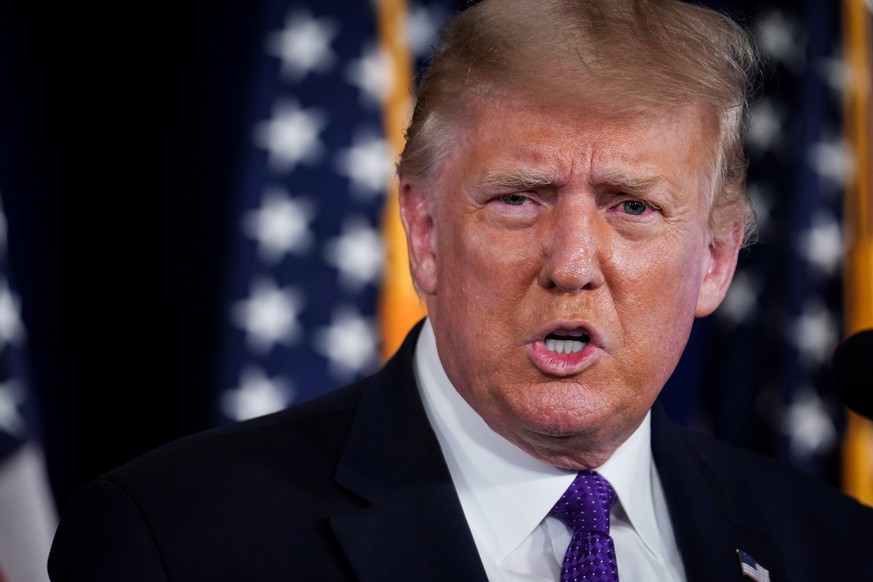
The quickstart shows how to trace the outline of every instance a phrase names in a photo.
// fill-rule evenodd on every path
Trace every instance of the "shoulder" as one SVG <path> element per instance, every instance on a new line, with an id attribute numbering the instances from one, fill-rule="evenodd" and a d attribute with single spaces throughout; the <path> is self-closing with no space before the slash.
<path id="1" fill-rule="evenodd" d="M 156 492 L 174 491 L 174 495 L 203 500 L 206 495 L 214 495 L 233 504 L 233 493 L 247 496 L 249 491 L 277 489 L 286 496 L 301 495 L 298 506 L 305 506 L 308 494 L 328 486 L 338 487 L 333 482 L 334 473 L 349 444 L 352 431 L 357 439 L 370 439 L 380 423 L 384 424 L 387 409 L 393 408 L 395 417 L 402 418 L 415 406 L 420 407 L 412 367 L 413 350 L 420 324 L 411 331 L 396 355 L 374 374 L 349 385 L 274 413 L 195 433 L 162 445 L 106 473 L 100 478 L 140 501 L 151 500 L 160 501 Z"/>
<path id="2" fill-rule="evenodd" d="M 123 487 L 139 483 L 146 487 L 157 480 L 165 484 L 191 480 L 209 480 L 221 473 L 224 479 L 232 478 L 227 471 L 232 467 L 236 470 L 283 471 L 293 464 L 306 463 L 314 471 L 319 464 L 329 464 L 340 454 L 361 397 L 362 385 L 358 383 L 274 413 L 206 430 L 182 437 L 151 450 L 103 475 L 103 479 Z"/>
<path id="3" fill-rule="evenodd" d="M 671 446 L 684 448 L 684 460 L 694 466 L 700 478 L 714 490 L 726 504 L 748 519 L 763 521 L 766 516 L 777 516 L 781 521 L 781 529 L 789 527 L 791 523 L 808 525 L 812 521 L 829 524 L 836 528 L 855 525 L 873 536 L 873 508 L 864 505 L 829 483 L 786 462 L 724 442 L 704 433 L 684 427 L 674 427 L 681 444 L 674 442 Z"/>
<path id="4" fill-rule="evenodd" d="M 59 580 L 165 580 L 174 574 L 180 579 L 232 579 L 234 571 L 254 572 L 256 568 L 276 567 L 278 571 L 292 572 L 308 559 L 331 565 L 328 536 L 316 527 L 331 515 L 356 510 L 362 501 L 334 482 L 333 475 L 363 390 L 358 384 L 279 412 L 190 435 L 156 448 L 112 470 L 80 488 L 65 506 L 53 545 L 50 568 Z"/>

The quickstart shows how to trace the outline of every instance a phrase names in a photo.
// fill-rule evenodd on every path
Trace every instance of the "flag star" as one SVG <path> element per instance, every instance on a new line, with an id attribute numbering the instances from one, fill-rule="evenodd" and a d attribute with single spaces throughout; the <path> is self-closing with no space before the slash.
<path id="1" fill-rule="evenodd" d="M 312 245 L 314 238 L 309 226 L 315 214 L 315 205 L 308 199 L 299 197 L 292 199 L 284 188 L 275 187 L 266 189 L 260 207 L 245 214 L 243 218 L 243 232 L 258 242 L 258 252 L 266 262 L 275 263 L 289 252 L 298 256 L 306 253 Z"/>
<path id="2" fill-rule="evenodd" d="M 843 188 L 848 179 L 855 171 L 852 158 L 849 154 L 847 145 L 842 138 L 828 139 L 812 144 L 807 152 L 807 158 L 818 175 L 839 189 Z"/>
<path id="3" fill-rule="evenodd" d="M 396 81 L 393 60 L 389 53 L 374 46 L 368 46 L 363 51 L 361 58 L 353 61 L 348 65 L 346 72 L 346 80 L 360 90 L 362 103 L 371 106 L 380 107 L 392 90 Z"/>
<path id="4" fill-rule="evenodd" d="M 825 403 L 811 389 L 807 388 L 798 392 L 794 399 L 787 407 L 785 411 L 782 426 L 783 431 L 789 438 L 791 454 L 795 458 L 804 459 L 816 454 L 828 452 L 836 444 L 837 436 L 831 417 L 831 413 Z"/>
<path id="5" fill-rule="evenodd" d="M 0 383 L 0 430 L 12 435 L 23 435 L 25 428 L 25 421 L 18 409 L 23 404 L 25 397 L 24 390 L 20 384 L 14 379 L 10 379 L 5 382 Z"/>
<path id="6" fill-rule="evenodd" d="M 825 212 L 818 212 L 813 218 L 810 228 L 799 235 L 797 247 L 802 256 L 808 261 L 822 274 L 826 276 L 833 275 L 842 263 L 844 250 L 842 230 L 838 221 Z"/>
<path id="7" fill-rule="evenodd" d="M 340 382 L 347 381 L 355 376 L 371 371 L 378 362 L 377 339 L 376 327 L 372 320 L 362 317 L 355 308 L 348 306 L 341 306 L 333 313 L 331 325 L 316 329 L 313 340 L 314 349 L 328 359 L 328 372 Z"/>
<path id="8" fill-rule="evenodd" d="M 745 272 L 737 272 L 725 298 L 717 313 L 724 319 L 735 325 L 739 325 L 748 320 L 755 314 L 757 304 L 756 285 L 749 274 Z"/>
<path id="9" fill-rule="evenodd" d="M 787 18 L 784 14 L 779 11 L 773 10 L 759 19 L 758 40 L 763 53 L 772 57 L 777 61 L 793 69 L 799 68 L 804 63 L 804 48 L 806 44 L 805 34 L 796 20 Z"/>
<path id="10" fill-rule="evenodd" d="M 359 132 L 353 139 L 353 144 L 348 148 L 340 150 L 336 155 L 335 164 L 337 172 L 351 180 L 351 193 L 371 198 L 375 195 L 384 195 L 389 188 L 395 170 L 394 161 L 394 153 L 390 143 L 377 134 L 368 132 Z"/>
<path id="11" fill-rule="evenodd" d="M 782 133 L 785 121 L 785 116 L 782 110 L 775 105 L 772 100 L 765 99 L 754 106 L 750 112 L 750 120 L 746 138 L 751 150 L 759 154 L 772 150 L 777 144 Z"/>
<path id="12" fill-rule="evenodd" d="M 833 92 L 838 97 L 842 97 L 846 91 L 856 80 L 865 83 L 869 83 L 868 77 L 864 76 L 860 79 L 855 79 L 852 68 L 847 65 L 841 58 L 819 58 L 815 64 L 815 69 L 823 79 L 825 83 Z"/>
<path id="13" fill-rule="evenodd" d="M 439 33 L 445 21 L 445 17 L 439 10 L 433 7 L 426 7 L 416 3 L 411 5 L 406 21 L 407 42 L 413 55 L 420 57 L 424 56 L 427 51 L 439 42 Z"/>
<path id="14" fill-rule="evenodd" d="M 826 307 L 817 301 L 806 306 L 803 311 L 797 318 L 790 331 L 791 340 L 805 358 L 807 362 L 813 366 L 823 365 L 830 357 L 837 341 L 838 327 L 834 317 Z"/>
<path id="15" fill-rule="evenodd" d="M 299 339 L 301 328 L 298 318 L 304 303 L 302 293 L 294 287 L 278 288 L 271 280 L 259 279 L 252 284 L 250 295 L 247 299 L 233 304 L 231 317 L 234 323 L 246 332 L 246 338 L 249 348 L 263 355 L 271 350 L 276 343 L 290 346 Z"/>
<path id="16" fill-rule="evenodd" d="M 254 130 L 254 141 L 257 146 L 267 150 L 269 154 L 269 163 L 274 170 L 280 172 L 290 172 L 300 163 L 311 164 L 317 162 L 321 157 L 324 147 L 318 136 L 326 126 L 326 115 L 316 108 L 302 109 L 294 100 L 280 100 L 275 105 L 271 119 L 257 124 Z"/>
<path id="17" fill-rule="evenodd" d="M 16 296 L 9 287 L 5 279 L 0 278 L 0 352 L 4 349 L 7 344 L 19 345 L 25 336 L 25 330 L 20 317 L 20 302 Z"/>
<path id="18" fill-rule="evenodd" d="M 222 395 L 221 404 L 222 412 L 229 418 L 235 420 L 243 420 L 271 413 L 283 409 L 294 401 L 295 390 L 289 381 L 282 377 L 269 378 L 260 368 L 252 367 L 247 367 L 240 373 L 240 383 L 237 388 L 229 390 Z"/>
<path id="19" fill-rule="evenodd" d="M 303 10 L 286 15 L 285 26 L 281 31 L 270 34 L 265 42 L 268 54 L 282 59 L 281 70 L 285 77 L 294 81 L 300 81 L 313 71 L 326 73 L 336 61 L 336 56 L 330 47 L 330 43 L 337 36 L 339 27 L 333 19 L 328 18 L 316 19 Z"/>
<path id="20" fill-rule="evenodd" d="M 375 284 L 381 275 L 384 262 L 384 248 L 382 239 L 380 235 L 367 220 L 361 217 L 351 217 L 343 224 L 341 236 L 330 240 L 325 245 L 325 257 L 327 262 L 339 270 L 341 285 L 350 292 L 358 291 L 367 284 Z"/>

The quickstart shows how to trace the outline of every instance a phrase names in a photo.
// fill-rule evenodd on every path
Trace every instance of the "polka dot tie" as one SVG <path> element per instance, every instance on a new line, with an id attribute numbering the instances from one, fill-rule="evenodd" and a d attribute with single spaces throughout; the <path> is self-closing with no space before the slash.
<path id="1" fill-rule="evenodd" d="M 595 471 L 584 470 L 580 472 L 567 490 L 553 508 L 551 512 L 572 530 L 572 538 L 564 558 L 560 582 L 618 582 L 617 565 L 613 541 L 609 534 L 609 513 L 617 498 L 616 494 L 609 482 Z"/>

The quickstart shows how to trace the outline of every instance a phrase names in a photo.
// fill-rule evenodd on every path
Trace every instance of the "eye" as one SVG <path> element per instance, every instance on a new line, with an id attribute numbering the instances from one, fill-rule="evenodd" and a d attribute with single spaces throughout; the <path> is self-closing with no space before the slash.
<path id="1" fill-rule="evenodd" d="M 638 200 L 630 200 L 622 202 L 622 206 L 623 210 L 628 214 L 632 215 L 637 216 L 644 214 L 649 208 L 646 204 Z"/>
<path id="2" fill-rule="evenodd" d="M 520 206 L 524 204 L 527 200 L 527 198 L 521 195 L 515 194 L 506 194 L 499 197 L 500 201 L 507 205 L 514 206 Z"/>

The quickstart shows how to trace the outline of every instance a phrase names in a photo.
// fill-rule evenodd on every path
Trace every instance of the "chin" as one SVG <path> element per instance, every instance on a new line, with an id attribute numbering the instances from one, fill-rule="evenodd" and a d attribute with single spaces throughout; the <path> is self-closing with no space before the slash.
<path id="1" fill-rule="evenodd" d="M 549 465 L 562 469 L 573 470 L 590 469 L 598 467 L 607 461 L 617 447 L 611 439 L 607 439 L 582 432 L 566 435 L 548 435 L 541 433 L 528 433 L 527 438 L 515 443 L 533 457 Z"/>
<path id="2" fill-rule="evenodd" d="M 605 424 L 614 424 L 617 416 L 622 416 L 625 407 L 612 391 L 568 381 L 559 381 L 544 384 L 522 391 L 518 400 L 512 407 L 514 416 L 524 425 L 528 426 L 531 430 L 550 436 L 563 437 L 592 433 Z"/>
<path id="3" fill-rule="evenodd" d="M 601 397 L 593 398 L 580 397 L 578 390 L 573 397 L 552 394 L 551 398 L 529 401 L 514 410 L 509 430 L 501 432 L 506 436 L 509 431 L 512 435 L 510 439 L 539 458 L 550 457 L 549 463 L 558 466 L 557 459 L 576 459 L 575 464 L 582 458 L 590 463 L 592 457 L 601 458 L 607 450 L 606 457 L 635 431 L 645 415 L 645 410 L 639 411 Z"/>
<path id="4" fill-rule="evenodd" d="M 524 433 L 529 434 L 538 439 L 552 439 L 589 438 L 601 432 L 602 428 L 615 422 L 615 414 L 602 409 L 586 407 L 558 408 L 551 406 L 529 406 L 515 412 L 514 425 Z"/>

